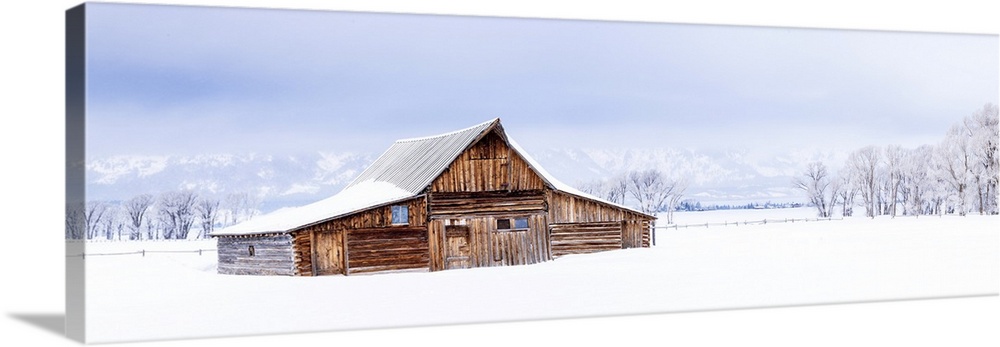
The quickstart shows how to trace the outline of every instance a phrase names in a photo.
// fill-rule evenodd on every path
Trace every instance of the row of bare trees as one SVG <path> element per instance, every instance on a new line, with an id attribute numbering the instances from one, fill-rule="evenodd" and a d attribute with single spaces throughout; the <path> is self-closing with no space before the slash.
<path id="1" fill-rule="evenodd" d="M 997 190 L 1000 164 L 998 160 L 998 125 L 1000 118 L 997 105 L 987 104 L 980 109 L 953 125 L 947 132 L 941 142 L 909 149 L 896 145 L 882 147 L 868 146 L 856 150 L 850 154 L 841 170 L 833 175 L 822 162 L 809 163 L 803 175 L 794 179 L 793 184 L 804 192 L 820 217 L 829 217 L 839 208 L 841 215 L 852 216 L 854 206 L 863 206 L 866 218 L 881 215 L 923 215 L 952 213 L 962 215 L 972 212 L 982 214 L 998 214 Z"/>
<path id="2" fill-rule="evenodd" d="M 210 196 L 202 196 L 190 190 L 164 192 L 156 196 L 149 194 L 141 194 L 124 201 L 90 201 L 80 208 L 72 208 L 67 211 L 66 239 L 144 240 L 165 239 L 188 239 L 192 230 L 197 232 L 196 238 L 205 238 L 217 227 L 229 226 L 250 219 L 259 213 L 260 199 L 248 193 L 231 193 L 221 199 Z"/>
<path id="3" fill-rule="evenodd" d="M 581 184 L 580 189 L 587 193 L 604 199 L 614 203 L 635 206 L 641 211 L 648 214 L 654 214 L 658 212 L 667 212 L 667 224 L 673 224 L 673 213 L 677 208 L 687 187 L 687 180 L 671 178 L 655 168 L 646 170 L 635 170 L 620 174 L 604 180 L 597 180 Z"/>

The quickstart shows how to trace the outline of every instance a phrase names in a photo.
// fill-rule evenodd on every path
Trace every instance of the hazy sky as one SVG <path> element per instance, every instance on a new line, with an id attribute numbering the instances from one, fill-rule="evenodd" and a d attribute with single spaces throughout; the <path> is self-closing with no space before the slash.
<path id="1" fill-rule="evenodd" d="M 753 148 L 783 150 L 822 143 L 850 149 L 869 144 L 914 145 L 939 141 L 949 126 L 989 102 L 998 103 L 998 36 L 552 20 L 103 4 L 87 4 L 88 152 L 93 156 L 332 150 L 382 152 L 394 139 L 429 135 L 463 128 L 500 116 L 508 132 L 526 147 L 594 148 L 601 147 Z"/>

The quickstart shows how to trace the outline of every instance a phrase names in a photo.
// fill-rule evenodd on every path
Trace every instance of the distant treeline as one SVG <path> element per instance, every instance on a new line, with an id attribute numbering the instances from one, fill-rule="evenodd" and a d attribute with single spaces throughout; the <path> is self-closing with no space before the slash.
<path id="1" fill-rule="evenodd" d="M 176 239 L 205 238 L 216 228 L 233 225 L 250 219 L 259 214 L 260 198 L 245 192 L 233 193 L 220 197 L 207 194 L 199 194 L 191 190 L 166 191 L 157 195 L 149 194 L 141 194 L 124 201 L 88 201 L 82 206 L 67 205 L 65 238 L 70 239 L 143 240 Z"/>

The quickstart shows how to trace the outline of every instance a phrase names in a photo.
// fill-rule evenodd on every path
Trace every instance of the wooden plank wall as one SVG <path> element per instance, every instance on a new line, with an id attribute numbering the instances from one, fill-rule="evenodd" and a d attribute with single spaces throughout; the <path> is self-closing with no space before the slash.
<path id="1" fill-rule="evenodd" d="M 528 191 L 506 191 L 488 192 L 428 193 L 431 214 L 436 218 L 461 218 L 469 216 L 504 215 L 523 213 L 535 213 L 544 211 L 546 207 L 545 192 L 541 190 L 532 190 Z"/>
<path id="2" fill-rule="evenodd" d="M 217 238 L 218 256 L 218 273 L 223 274 L 250 275 L 295 275 L 295 267 L 292 243 L 292 238 L 288 233 L 276 234 L 239 236 L 221 236 Z M 249 255 L 249 246 L 254 246 L 254 256 Z"/>
<path id="3" fill-rule="evenodd" d="M 503 231 L 496 231 L 496 216 L 478 216 L 459 219 L 433 219 L 429 227 L 431 262 L 430 271 L 437 271 L 446 269 L 447 249 L 446 232 L 448 224 L 459 223 L 468 229 L 469 241 L 467 248 L 469 258 L 468 263 L 470 267 L 483 267 L 532 264 L 550 260 L 552 256 L 549 250 L 548 227 L 545 213 L 538 213 L 531 215 L 518 215 L 518 217 L 527 217 L 529 230 Z"/>
<path id="4" fill-rule="evenodd" d="M 623 249 L 623 222 L 586 222 L 584 223 L 566 223 L 550 225 L 550 232 L 552 255 L 556 257 L 571 254 L 581 254 L 620 249 Z"/>
<path id="5" fill-rule="evenodd" d="M 412 227 L 408 228 L 390 228 L 351 230 L 347 235 L 347 252 L 348 274 L 370 272 L 415 269 L 427 269 L 429 265 L 429 253 L 428 232 L 426 228 L 420 227 Z"/>
<path id="6" fill-rule="evenodd" d="M 389 231 L 396 230 L 404 231 L 417 229 L 426 234 L 427 218 L 427 204 L 423 195 L 394 204 L 377 207 L 332 220 L 312 225 L 293 231 L 296 236 L 295 249 L 295 266 L 299 274 L 305 276 L 344 274 L 351 272 L 343 265 L 348 263 L 349 256 L 343 235 L 352 233 L 356 230 L 368 231 L 379 230 Z M 409 214 L 408 223 L 404 225 L 392 225 L 392 206 L 406 204 Z M 357 239 L 368 239 L 380 235 L 386 237 L 395 237 L 402 234 L 382 233 L 362 236 Z M 352 264 L 371 264 L 371 259 L 363 261 L 357 261 Z M 387 269 L 394 268 L 393 264 L 377 264 Z M 364 265 L 370 271 L 376 271 L 369 265 Z M 391 261 L 396 258 L 388 257 L 383 261 Z M 426 244 L 421 247 L 426 250 Z M 408 267 L 413 264 L 403 264 Z"/>
<path id="7" fill-rule="evenodd" d="M 528 165 L 521 157 L 511 150 L 504 140 L 495 131 L 485 135 L 482 139 L 460 155 L 431 185 L 431 192 L 468 192 L 514 190 L 541 190 L 545 188 L 544 182 Z"/>
<path id="8" fill-rule="evenodd" d="M 552 190 L 549 194 L 549 221 L 553 224 L 610 222 L 620 222 L 624 224 L 620 228 L 623 248 L 643 247 L 649 247 L 649 238 L 651 218 L 619 207 Z"/>
<path id="9" fill-rule="evenodd" d="M 487 249 L 489 253 L 479 255 L 482 262 L 492 266 L 522 265 L 533 264 L 549 260 L 548 233 L 545 214 L 536 214 L 528 217 L 529 230 L 516 231 L 495 231 L 495 218 L 487 217 L 488 235 L 489 243 Z"/>
<path id="10" fill-rule="evenodd" d="M 317 232 L 313 234 L 314 245 L 313 246 L 313 259 L 315 259 L 315 271 L 316 275 L 325 275 L 346 274 L 345 259 L 346 256 L 343 241 L 344 231 L 329 231 L 327 232 Z"/>

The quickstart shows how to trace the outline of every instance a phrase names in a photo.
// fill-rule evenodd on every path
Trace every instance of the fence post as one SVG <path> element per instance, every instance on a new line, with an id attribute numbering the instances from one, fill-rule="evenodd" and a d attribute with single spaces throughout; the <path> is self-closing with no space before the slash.
<path id="1" fill-rule="evenodd" d="M 142 256 L 145 257 L 145 254 L 146 252 L 144 248 L 141 252 L 142 252 Z"/>

